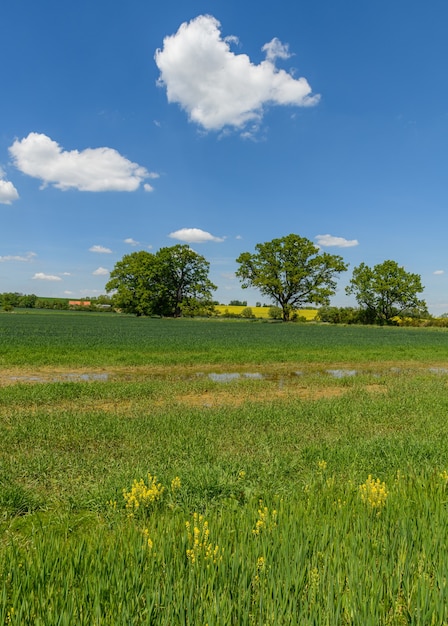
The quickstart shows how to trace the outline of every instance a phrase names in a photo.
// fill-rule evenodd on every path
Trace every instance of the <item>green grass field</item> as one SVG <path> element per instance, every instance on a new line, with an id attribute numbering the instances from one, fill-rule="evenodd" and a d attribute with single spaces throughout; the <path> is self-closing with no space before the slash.
<path id="1" fill-rule="evenodd" d="M 448 509 L 448 333 L 443 329 L 347 327 L 226 320 L 157 320 L 107 314 L 34 312 L 0 314 L 0 623 L 48 625 L 145 624 L 163 625 L 356 624 L 448 624 Z"/>

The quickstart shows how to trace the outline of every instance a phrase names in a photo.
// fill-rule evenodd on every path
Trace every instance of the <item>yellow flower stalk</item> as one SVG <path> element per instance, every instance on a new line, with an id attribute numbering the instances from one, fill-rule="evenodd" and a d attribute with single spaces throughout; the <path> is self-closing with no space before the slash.
<path id="1" fill-rule="evenodd" d="M 256 522 L 255 527 L 252 532 L 255 536 L 259 536 L 264 530 L 271 530 L 277 526 L 277 510 L 273 509 L 270 513 L 267 506 L 261 507 L 258 510 L 258 518 Z M 262 504 L 260 501 L 260 505 Z"/>
<path id="2" fill-rule="evenodd" d="M 130 490 L 131 491 L 123 490 L 123 496 L 126 503 L 126 508 L 130 513 L 132 515 L 141 508 L 144 509 L 148 509 L 153 504 L 160 499 L 164 491 L 164 487 L 157 480 L 156 476 L 148 475 L 148 486 L 143 479 L 134 481 Z"/>
<path id="3" fill-rule="evenodd" d="M 385 483 L 380 481 L 380 479 L 373 479 L 371 475 L 369 475 L 365 483 L 359 486 L 361 498 L 370 508 L 380 510 L 385 506 L 388 494 L 388 492 Z"/>
<path id="4" fill-rule="evenodd" d="M 208 523 L 201 514 L 193 513 L 193 525 L 188 521 L 185 523 L 189 547 L 186 551 L 187 558 L 191 565 L 203 560 L 208 565 L 211 563 L 215 564 L 222 559 L 222 552 L 218 545 L 214 545 L 209 541 L 210 533 Z"/>

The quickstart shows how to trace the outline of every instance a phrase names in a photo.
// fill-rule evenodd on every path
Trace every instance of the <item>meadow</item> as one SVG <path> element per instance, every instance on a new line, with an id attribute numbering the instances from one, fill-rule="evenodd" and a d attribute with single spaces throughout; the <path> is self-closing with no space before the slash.
<path id="1" fill-rule="evenodd" d="M 349 327 L 236 320 L 163 320 L 94 313 L 32 311 L 0 315 L 0 624 L 80 625 L 125 624 L 184 625 L 339 624 L 448 624 L 448 422 L 448 335 L 446 329 Z"/>

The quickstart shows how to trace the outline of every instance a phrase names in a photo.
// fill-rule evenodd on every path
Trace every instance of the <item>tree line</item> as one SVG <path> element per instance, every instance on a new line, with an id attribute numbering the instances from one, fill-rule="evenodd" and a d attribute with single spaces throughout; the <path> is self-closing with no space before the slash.
<path id="1" fill-rule="evenodd" d="M 164 315 L 176 317 L 183 315 L 202 314 L 211 314 L 213 306 L 212 293 L 217 287 L 208 279 L 209 263 L 203 256 L 195 252 L 187 245 L 179 245 L 163 248 L 154 253 L 141 251 L 126 255 L 115 266 L 106 285 L 107 292 L 113 292 L 113 303 L 124 312 L 139 315 Z M 338 275 L 348 270 L 348 266 L 341 256 L 321 251 L 313 242 L 295 233 L 255 245 L 255 252 L 243 252 L 236 260 L 238 267 L 236 274 L 241 281 L 242 289 L 255 288 L 274 305 L 280 309 L 283 321 L 290 321 L 296 310 L 307 306 L 328 307 L 336 289 Z M 424 290 L 420 276 L 406 271 L 394 261 L 387 260 L 371 268 L 364 263 L 355 268 L 346 293 L 354 296 L 363 314 L 358 318 L 366 323 L 388 324 L 398 316 L 427 314 L 426 303 L 417 296 Z"/>
<path id="2" fill-rule="evenodd" d="M 69 298 L 62 298 L 40 297 L 34 294 L 25 294 L 18 292 L 4 292 L 0 294 L 0 308 L 4 311 L 11 311 L 15 308 L 36 309 L 66 310 L 70 309 L 91 310 L 103 310 L 112 308 L 112 298 L 107 295 L 103 295 L 93 298 L 86 298 L 82 300 L 83 304 L 82 306 L 71 305 Z"/>
<path id="3" fill-rule="evenodd" d="M 330 307 L 330 299 L 335 294 L 338 276 L 349 268 L 341 256 L 321 251 L 313 242 L 296 234 L 289 235 L 256 245 L 254 252 L 243 252 L 236 260 L 238 267 L 236 273 L 243 289 L 254 288 L 281 313 L 281 319 L 286 322 L 297 318 L 296 310 L 312 306 L 319 308 L 320 320 L 336 323 L 366 323 L 389 324 L 401 317 L 429 317 L 426 304 L 419 296 L 424 289 L 420 275 L 408 272 L 395 261 L 387 260 L 372 267 L 362 263 L 354 269 L 345 293 L 355 297 L 359 308 Z M 104 296 L 115 308 L 125 313 L 141 316 L 160 316 L 175 317 L 213 314 L 214 301 L 212 295 L 217 288 L 209 278 L 209 261 L 185 244 L 178 244 L 170 247 L 164 247 L 154 253 L 142 250 L 125 255 L 115 266 L 105 287 L 110 296 Z M 3 294 L 3 304 L 35 307 L 38 299 L 35 295 L 25 296 L 21 304 L 13 304 L 11 296 Z"/>

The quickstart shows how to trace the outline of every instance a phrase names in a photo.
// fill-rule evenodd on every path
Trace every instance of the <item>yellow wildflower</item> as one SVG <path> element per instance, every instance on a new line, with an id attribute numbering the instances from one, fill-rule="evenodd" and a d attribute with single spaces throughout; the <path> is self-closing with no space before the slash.
<path id="1" fill-rule="evenodd" d="M 318 469 L 320 472 L 324 472 L 327 468 L 327 462 L 324 460 L 319 460 L 317 464 L 318 468 Z"/>
<path id="2" fill-rule="evenodd" d="M 123 496 L 125 500 L 127 508 L 131 515 L 137 511 L 141 507 L 146 510 L 153 504 L 160 499 L 164 491 L 164 487 L 158 482 L 156 476 L 148 475 L 148 486 L 142 478 L 140 481 L 134 480 L 130 491 L 123 489 Z"/>
<path id="3" fill-rule="evenodd" d="M 207 565 L 211 563 L 215 564 L 222 559 L 222 552 L 218 545 L 214 545 L 209 541 L 210 535 L 208 521 L 204 519 L 204 516 L 194 512 L 192 525 L 189 521 L 185 522 L 189 546 L 186 552 L 187 559 L 192 565 L 201 560 L 205 561 Z"/>
<path id="4" fill-rule="evenodd" d="M 258 518 L 256 522 L 255 527 L 252 531 L 254 535 L 258 536 L 265 530 L 271 530 L 277 526 L 277 510 L 273 509 L 270 513 L 268 507 L 265 506 L 261 508 L 261 505 L 258 511 Z M 262 504 L 262 502 L 259 503 Z"/>
<path id="5" fill-rule="evenodd" d="M 153 542 L 149 536 L 149 530 L 146 528 L 144 528 L 142 532 L 145 538 L 147 547 L 150 549 L 154 548 L 153 547 Z"/>
<path id="6" fill-rule="evenodd" d="M 385 483 L 380 481 L 379 479 L 374 480 L 370 474 L 365 482 L 359 487 L 362 500 L 367 503 L 370 508 L 379 510 L 386 505 L 385 504 L 387 499 L 388 493 Z"/>

